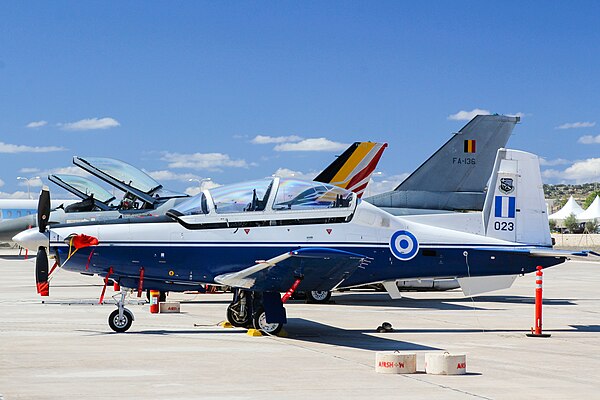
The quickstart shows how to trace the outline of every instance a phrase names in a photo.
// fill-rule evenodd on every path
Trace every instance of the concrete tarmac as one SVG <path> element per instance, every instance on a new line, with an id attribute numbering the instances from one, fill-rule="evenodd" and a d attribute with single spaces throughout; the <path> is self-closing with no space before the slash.
<path id="1" fill-rule="evenodd" d="M 101 279 L 60 271 L 51 282 L 50 296 L 43 301 L 35 292 L 33 260 L 24 261 L 11 250 L 0 250 L 0 399 L 245 399 L 266 398 L 299 399 L 315 398 L 374 399 L 400 398 L 421 399 L 538 399 L 597 398 L 600 392 L 600 263 L 572 261 L 544 271 L 544 332 L 551 333 L 552 338 L 529 338 L 524 335 L 534 323 L 534 278 L 532 274 L 518 278 L 512 288 L 473 298 L 463 298 L 460 292 L 407 293 L 404 299 L 391 301 L 386 294 L 369 292 L 347 292 L 335 294 L 330 305 L 312 305 L 293 300 L 286 306 L 289 322 L 286 326 L 288 337 L 250 337 L 241 329 L 227 329 L 216 326 L 224 317 L 231 294 L 172 294 L 168 299 L 182 301 L 180 314 L 150 314 L 148 305 L 134 296 L 128 306 L 134 313 L 136 320 L 128 333 L 114 334 L 107 325 L 107 318 L 115 304 L 97 305 L 101 289 Z M 417 375 L 384 375 L 375 373 L 375 353 L 385 349 L 417 352 Z M 467 376 L 437 376 L 424 374 L 424 353 L 443 351 L 467 354 Z M 384 320 L 393 324 L 394 332 L 377 334 L 375 330 Z M 113 293 L 110 287 L 107 291 L 107 304 Z"/>

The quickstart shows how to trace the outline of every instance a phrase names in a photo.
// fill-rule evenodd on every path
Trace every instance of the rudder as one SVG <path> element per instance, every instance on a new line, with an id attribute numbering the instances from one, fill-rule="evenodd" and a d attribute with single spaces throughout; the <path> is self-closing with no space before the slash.
<path id="1" fill-rule="evenodd" d="M 551 240 L 540 169 L 539 164 L 539 159 L 536 155 L 521 151 L 505 149 L 499 149 L 497 155 L 484 206 L 483 214 L 486 236 L 494 237 L 500 239 L 532 245 L 551 246 Z"/>

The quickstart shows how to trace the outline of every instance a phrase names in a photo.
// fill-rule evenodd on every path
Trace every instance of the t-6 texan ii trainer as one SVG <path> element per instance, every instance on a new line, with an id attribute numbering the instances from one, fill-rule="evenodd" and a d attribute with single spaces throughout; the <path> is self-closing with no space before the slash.
<path id="1" fill-rule="evenodd" d="M 234 326 L 252 326 L 270 333 L 277 333 L 287 320 L 284 302 L 296 290 L 309 291 L 339 288 L 411 278 L 453 277 L 475 279 L 479 277 L 522 274 L 535 271 L 537 266 L 549 267 L 564 262 L 568 256 L 588 254 L 552 250 L 538 158 L 534 154 L 502 149 L 498 153 L 482 213 L 453 214 L 441 219 L 414 216 L 410 219 L 392 215 L 358 198 L 354 193 L 332 185 L 276 177 L 206 190 L 172 209 L 164 216 L 49 226 L 45 223 L 49 210 L 49 192 L 43 191 L 40 197 L 39 228 L 23 232 L 14 239 L 24 247 L 37 249 L 36 270 L 38 290 L 44 294 L 48 292 L 48 253 L 55 261 L 55 265 L 69 271 L 96 275 L 119 282 L 122 290 L 116 309 L 109 317 L 109 326 L 118 333 L 130 329 L 134 314 L 124 307 L 126 293 L 151 289 L 165 291 L 199 290 L 202 284 L 228 285 L 234 289 L 234 297 L 227 309 L 227 318 Z"/>

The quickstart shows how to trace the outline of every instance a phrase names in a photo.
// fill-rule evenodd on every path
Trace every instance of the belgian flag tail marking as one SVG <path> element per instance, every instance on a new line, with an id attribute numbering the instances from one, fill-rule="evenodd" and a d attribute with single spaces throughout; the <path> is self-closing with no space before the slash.
<path id="1" fill-rule="evenodd" d="M 467 153 L 475 153 L 476 151 L 476 140 L 464 140 L 464 152 Z"/>

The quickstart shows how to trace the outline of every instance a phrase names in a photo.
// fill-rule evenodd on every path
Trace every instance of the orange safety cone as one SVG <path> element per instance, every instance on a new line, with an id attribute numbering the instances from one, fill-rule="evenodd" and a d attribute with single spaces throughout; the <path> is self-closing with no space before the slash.
<path id="1" fill-rule="evenodd" d="M 535 309 L 535 327 L 531 327 L 531 333 L 526 334 L 526 336 L 531 337 L 550 337 L 552 334 L 546 334 L 542 333 L 542 292 L 543 288 L 542 287 L 543 279 L 542 266 L 538 266 L 536 274 L 536 286 Z"/>
<path id="2" fill-rule="evenodd" d="M 153 313 L 158 313 L 159 311 L 159 303 L 160 291 L 154 290 L 150 290 L 150 312 Z"/>

